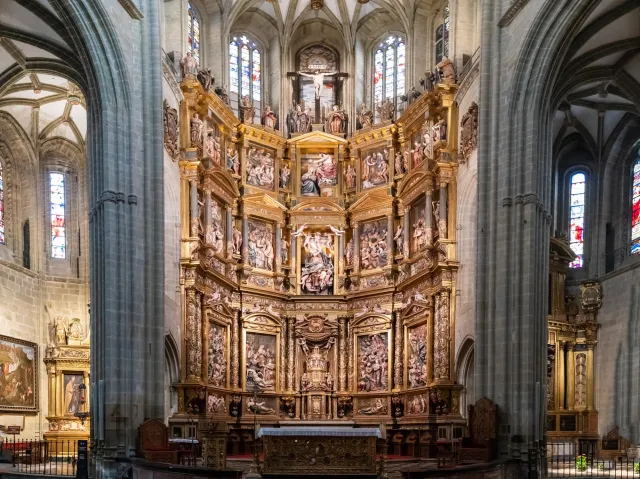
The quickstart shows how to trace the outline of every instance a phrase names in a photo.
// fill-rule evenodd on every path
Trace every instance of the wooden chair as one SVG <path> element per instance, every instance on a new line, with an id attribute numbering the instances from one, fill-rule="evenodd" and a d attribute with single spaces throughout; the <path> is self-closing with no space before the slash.
<path id="1" fill-rule="evenodd" d="M 490 462 L 494 460 L 497 452 L 496 448 L 498 425 L 498 407 L 492 401 L 485 397 L 483 397 L 474 404 L 469 406 L 469 416 L 468 423 L 469 437 L 463 438 L 462 444 L 459 452 L 460 462 Z"/>
<path id="2" fill-rule="evenodd" d="M 168 442 L 168 429 L 160 419 L 149 419 L 139 426 L 139 450 L 143 457 L 149 461 L 174 464 L 178 464 L 178 451 L 170 449 Z"/>

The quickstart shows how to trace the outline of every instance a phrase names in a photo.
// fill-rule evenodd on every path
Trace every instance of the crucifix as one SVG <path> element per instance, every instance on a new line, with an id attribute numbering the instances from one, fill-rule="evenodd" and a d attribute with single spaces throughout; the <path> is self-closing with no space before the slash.
<path id="1" fill-rule="evenodd" d="M 292 72 L 287 72 L 287 77 L 299 79 L 301 77 L 312 78 L 315 94 L 315 114 L 314 123 L 319 124 L 324 120 L 321 116 L 320 100 L 321 96 L 321 90 L 325 77 L 334 76 L 338 78 L 344 78 L 348 77 L 348 73 L 341 73 L 336 71 L 332 72 L 322 72 L 318 70 L 314 70 L 314 73 Z M 337 104 L 339 91 L 336 91 L 334 97 Z"/>

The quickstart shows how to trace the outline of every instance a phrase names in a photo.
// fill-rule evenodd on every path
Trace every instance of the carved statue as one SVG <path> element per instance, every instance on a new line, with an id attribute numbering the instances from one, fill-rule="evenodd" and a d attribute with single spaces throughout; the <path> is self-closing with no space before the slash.
<path id="1" fill-rule="evenodd" d="M 311 129 L 311 125 L 310 110 L 308 107 L 303 110 L 302 106 L 299 103 L 298 105 L 294 105 L 292 110 L 289 115 L 288 122 L 289 133 L 308 133 Z"/>
<path id="2" fill-rule="evenodd" d="M 349 164 L 346 169 L 345 176 L 347 188 L 355 188 L 356 186 L 356 171 L 353 165 Z"/>
<path id="3" fill-rule="evenodd" d="M 234 166 L 237 160 L 238 161 L 238 153 L 236 149 L 232 146 L 228 146 L 226 150 L 226 168 L 230 170 L 234 170 Z"/>
<path id="4" fill-rule="evenodd" d="M 286 239 L 282 238 L 280 242 L 280 247 L 281 263 L 282 265 L 286 265 L 288 261 L 288 249 L 290 245 L 290 244 Z"/>
<path id="5" fill-rule="evenodd" d="M 202 147 L 204 122 L 199 118 L 198 113 L 194 113 L 190 121 L 190 135 L 191 147 L 195 147 L 200 148 Z"/>
<path id="6" fill-rule="evenodd" d="M 455 83 L 456 77 L 454 68 L 453 64 L 449 58 L 445 56 L 436 66 L 441 73 L 442 77 L 446 83 Z"/>
<path id="7" fill-rule="evenodd" d="M 390 99 L 386 99 L 377 108 L 380 117 L 380 121 L 385 122 L 383 121 L 393 120 L 394 115 L 395 111 L 395 107 L 393 103 Z"/>
<path id="8" fill-rule="evenodd" d="M 255 108 L 249 95 L 242 96 L 240 108 L 242 113 L 242 120 L 244 124 L 253 124 L 254 120 L 255 112 Z"/>
<path id="9" fill-rule="evenodd" d="M 206 156 L 212 160 L 218 165 L 220 165 L 220 156 L 221 158 L 220 149 L 220 145 L 219 138 L 215 134 L 214 130 L 209 130 L 207 134 L 206 146 L 205 151 Z"/>
<path id="10" fill-rule="evenodd" d="M 266 406 L 266 400 L 259 401 L 253 397 L 249 397 L 247 400 L 247 411 L 258 415 L 269 414 L 274 414 L 275 410 Z"/>
<path id="11" fill-rule="evenodd" d="M 217 96 L 226 104 L 228 105 L 229 104 L 229 100 L 227 92 L 226 85 L 224 85 L 220 87 L 216 87 L 214 91 Z"/>
<path id="12" fill-rule="evenodd" d="M 353 266 L 354 260 L 354 242 L 351 238 L 347 244 L 345 254 L 346 258 L 347 266 Z"/>
<path id="13" fill-rule="evenodd" d="M 56 317 L 54 321 L 55 340 L 56 344 L 61 345 L 67 344 L 67 338 L 69 325 L 68 322 L 68 318 Z"/>
<path id="14" fill-rule="evenodd" d="M 277 122 L 277 118 L 276 113 L 272 111 L 270 106 L 267 105 L 264 110 L 262 116 L 262 125 L 268 128 L 275 129 Z"/>
<path id="15" fill-rule="evenodd" d="M 164 109 L 164 145 L 170 156 L 174 159 L 179 155 L 179 137 L 178 114 L 176 108 L 171 108 L 165 99 L 163 103 Z"/>
<path id="16" fill-rule="evenodd" d="M 478 123 L 478 105 L 474 102 L 472 102 L 466 114 L 462 118 L 461 122 L 459 158 L 461 162 L 465 162 L 469 160 L 471 154 L 477 147 Z"/>
<path id="17" fill-rule="evenodd" d="M 210 90 L 213 85 L 215 81 L 210 69 L 200 69 L 197 74 L 197 78 L 200 83 L 205 91 L 206 93 Z"/>
<path id="18" fill-rule="evenodd" d="M 367 128 L 373 126 L 373 114 L 371 110 L 363 103 L 358 114 L 358 119 L 361 129 Z"/>
<path id="19" fill-rule="evenodd" d="M 68 340 L 81 341 L 85 339 L 85 332 L 83 327 L 79 318 L 72 318 L 69 324 L 68 329 Z"/>
<path id="20" fill-rule="evenodd" d="M 332 109 L 327 115 L 325 121 L 325 127 L 327 132 L 340 135 L 346 133 L 347 125 L 347 118 L 345 112 L 337 105 L 333 105 Z"/>
<path id="21" fill-rule="evenodd" d="M 402 153 L 398 152 L 396 152 L 394 160 L 395 174 L 402 174 L 406 173 L 405 169 L 404 168 L 404 161 Z"/>
<path id="22" fill-rule="evenodd" d="M 242 244 L 243 239 L 242 238 L 242 232 L 236 227 L 235 222 L 232 227 L 233 249 L 233 254 L 237 254 L 237 255 L 241 254 Z"/>
<path id="23" fill-rule="evenodd" d="M 335 74 L 338 72 L 332 72 L 322 73 L 316 70 L 314 74 L 310 74 L 299 72 L 297 71 L 298 75 L 305 77 L 312 78 L 315 91 L 315 98 L 318 99 L 320 98 L 321 90 L 325 76 L 330 76 Z"/>
<path id="24" fill-rule="evenodd" d="M 182 78 L 184 79 L 189 75 L 196 76 L 198 72 L 198 63 L 192 55 L 191 52 L 187 52 L 186 56 L 182 58 L 180 63 L 181 67 Z"/>
<path id="25" fill-rule="evenodd" d="M 404 230 L 402 226 L 403 225 L 398 225 L 396 232 L 394 236 L 394 240 L 396 244 L 396 248 L 398 253 L 402 254 L 403 252 L 404 238 Z"/>
<path id="26" fill-rule="evenodd" d="M 285 164 L 280 170 L 280 176 L 279 187 L 282 188 L 287 188 L 289 184 L 289 182 L 291 171 L 288 165 Z"/>

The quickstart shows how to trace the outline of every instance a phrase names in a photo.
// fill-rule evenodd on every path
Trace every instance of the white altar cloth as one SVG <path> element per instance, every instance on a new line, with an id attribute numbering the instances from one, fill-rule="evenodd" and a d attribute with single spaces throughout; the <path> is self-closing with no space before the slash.
<path id="1" fill-rule="evenodd" d="M 374 436 L 378 438 L 382 437 L 380 429 L 376 428 L 362 428 L 340 427 L 323 426 L 307 427 L 300 427 L 292 426 L 284 428 L 265 427 L 260 429 L 258 433 L 258 438 L 265 436 L 318 436 L 341 437 L 370 437 Z"/>

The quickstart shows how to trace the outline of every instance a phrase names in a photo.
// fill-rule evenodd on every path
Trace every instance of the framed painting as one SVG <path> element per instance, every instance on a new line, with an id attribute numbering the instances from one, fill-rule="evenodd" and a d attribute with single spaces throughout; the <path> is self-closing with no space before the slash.
<path id="1" fill-rule="evenodd" d="M 37 389 L 38 385 L 37 376 L 38 354 L 38 346 L 34 343 L 0 335 L 0 411 L 38 411 Z"/>
<path id="2" fill-rule="evenodd" d="M 83 383 L 84 378 L 82 373 L 64 373 L 63 378 L 63 410 L 65 415 L 73 415 L 79 411 L 81 411 L 82 404 L 81 399 L 82 392 L 80 387 Z"/>

